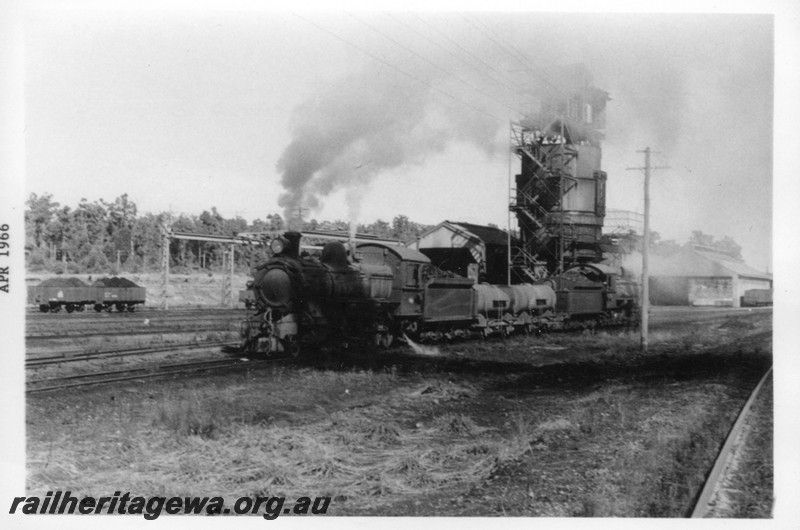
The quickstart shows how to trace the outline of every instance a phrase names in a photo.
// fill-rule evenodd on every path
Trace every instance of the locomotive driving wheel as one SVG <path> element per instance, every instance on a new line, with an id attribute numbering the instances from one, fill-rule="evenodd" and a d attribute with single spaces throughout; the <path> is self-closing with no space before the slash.
<path id="1" fill-rule="evenodd" d="M 377 334 L 376 339 L 376 345 L 377 345 L 387 350 L 393 344 L 394 336 L 391 332 L 387 331 Z"/>
<path id="2" fill-rule="evenodd" d="M 374 338 L 373 345 L 383 349 L 389 349 L 394 342 L 396 327 L 392 321 L 392 315 L 389 313 L 382 313 L 374 324 Z"/>
<path id="3" fill-rule="evenodd" d="M 414 320 L 408 320 L 402 324 L 402 332 L 409 338 L 414 341 L 418 341 L 420 337 L 420 332 L 419 325 L 418 321 Z"/>
<path id="4" fill-rule="evenodd" d="M 281 340 L 284 351 L 293 358 L 297 358 L 300 356 L 301 352 L 300 344 L 298 340 L 296 340 L 295 336 L 288 336 Z"/>

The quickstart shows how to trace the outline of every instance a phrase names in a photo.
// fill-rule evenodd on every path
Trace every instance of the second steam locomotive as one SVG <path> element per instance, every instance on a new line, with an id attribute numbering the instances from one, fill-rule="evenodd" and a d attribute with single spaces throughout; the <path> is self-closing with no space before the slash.
<path id="1" fill-rule="evenodd" d="M 388 347 L 400 335 L 418 341 L 466 338 L 473 336 L 507 335 L 519 330 L 528 333 L 550 330 L 621 326 L 635 323 L 638 310 L 638 291 L 635 283 L 623 278 L 611 268 L 601 264 L 583 264 L 567 270 L 561 275 L 536 283 L 512 285 L 493 285 L 443 272 L 431 265 L 429 258 L 414 249 L 375 242 L 360 243 L 349 251 L 342 242 L 330 242 L 324 246 L 318 260 L 300 256 L 300 233 L 289 232 L 271 243 L 272 258 L 257 268 L 253 283 L 256 314 L 242 323 L 243 350 L 252 353 L 283 353 L 295 356 L 305 349 L 328 345 L 366 343 Z"/>

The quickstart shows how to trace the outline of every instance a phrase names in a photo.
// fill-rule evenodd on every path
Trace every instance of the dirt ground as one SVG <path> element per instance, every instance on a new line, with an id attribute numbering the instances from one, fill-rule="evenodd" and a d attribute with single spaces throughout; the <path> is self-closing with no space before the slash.
<path id="1" fill-rule="evenodd" d="M 429 347 L 422 356 L 403 347 L 370 359 L 330 354 L 324 359 L 274 364 L 251 370 L 29 396 L 27 401 L 28 495 L 64 488 L 81 495 L 108 495 L 123 488 L 135 495 L 221 495 L 230 503 L 239 496 L 331 496 L 331 515 L 619 517 L 685 517 L 741 404 L 771 361 L 771 313 L 743 313 L 698 325 L 686 324 L 651 334 L 649 354 L 639 353 L 637 332 L 542 336 L 467 342 Z"/>

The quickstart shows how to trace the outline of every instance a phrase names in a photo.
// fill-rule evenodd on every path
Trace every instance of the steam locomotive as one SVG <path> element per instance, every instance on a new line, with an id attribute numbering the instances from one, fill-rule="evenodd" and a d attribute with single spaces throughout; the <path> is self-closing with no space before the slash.
<path id="1" fill-rule="evenodd" d="M 349 249 L 341 242 L 330 242 L 324 246 L 318 260 L 300 256 L 300 233 L 288 232 L 271 242 L 273 257 L 256 269 L 253 282 L 255 314 L 241 325 L 242 350 L 251 353 L 284 354 L 296 356 L 304 349 L 337 344 L 368 344 L 388 348 L 397 337 L 404 335 L 415 341 L 450 340 L 475 336 L 508 335 L 516 331 L 531 333 L 547 330 L 584 329 L 602 326 L 623 326 L 635 323 L 638 310 L 638 289 L 635 283 L 623 278 L 611 268 L 600 264 L 584 264 L 571 268 L 561 275 L 535 284 L 497 285 L 482 283 L 438 270 L 423 253 L 409 248 L 373 242 L 362 243 Z"/>

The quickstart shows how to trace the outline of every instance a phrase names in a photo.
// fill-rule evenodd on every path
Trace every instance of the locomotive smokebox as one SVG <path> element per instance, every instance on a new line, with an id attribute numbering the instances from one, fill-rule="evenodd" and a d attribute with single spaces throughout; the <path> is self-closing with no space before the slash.
<path id="1" fill-rule="evenodd" d="M 292 283 L 289 275 L 284 269 L 276 268 L 268 271 L 264 276 L 260 283 L 260 291 L 270 307 L 286 307 L 292 299 Z"/>

